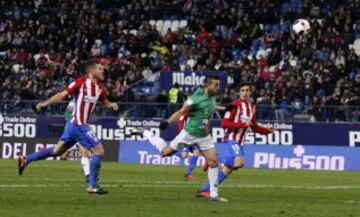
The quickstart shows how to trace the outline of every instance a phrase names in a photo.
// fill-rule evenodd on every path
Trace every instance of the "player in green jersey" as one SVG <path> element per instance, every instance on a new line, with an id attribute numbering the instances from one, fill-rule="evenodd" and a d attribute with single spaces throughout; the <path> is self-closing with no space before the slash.
<path id="1" fill-rule="evenodd" d="M 215 97 L 218 93 L 220 88 L 220 80 L 218 76 L 207 76 L 205 80 L 205 85 L 203 89 L 198 89 L 184 104 L 181 109 L 177 111 L 166 121 L 161 123 L 160 128 L 162 130 L 166 129 L 169 124 L 176 122 L 185 111 L 189 111 L 189 120 L 182 131 L 171 141 L 169 146 L 162 138 L 156 136 L 148 130 L 141 129 L 137 128 L 131 131 L 131 135 L 143 135 L 153 145 L 157 148 L 163 157 L 170 156 L 185 146 L 196 144 L 209 164 L 208 175 L 210 187 L 210 200 L 215 201 L 227 202 L 226 199 L 219 197 L 218 192 L 218 165 L 217 154 L 215 149 L 215 145 L 209 133 L 211 120 L 212 120 L 216 109 L 226 109 L 221 107 L 216 106 Z"/>

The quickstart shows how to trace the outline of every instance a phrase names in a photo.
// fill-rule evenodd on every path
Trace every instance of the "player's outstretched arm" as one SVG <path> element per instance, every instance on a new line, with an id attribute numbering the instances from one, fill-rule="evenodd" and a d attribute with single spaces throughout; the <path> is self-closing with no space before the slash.
<path id="1" fill-rule="evenodd" d="M 215 110 L 218 111 L 225 111 L 227 108 L 224 106 L 216 105 Z"/>
<path id="2" fill-rule="evenodd" d="M 171 115 L 169 119 L 166 121 L 170 124 L 171 123 L 177 122 L 182 115 L 186 112 L 187 108 L 187 104 L 186 103 L 182 106 L 183 107 Z"/>
<path id="3" fill-rule="evenodd" d="M 168 126 L 170 124 L 178 121 L 183 114 L 185 113 L 188 108 L 187 104 L 185 102 L 184 104 L 181 109 L 180 109 L 171 115 L 170 118 L 163 122 L 162 121 L 159 127 L 161 130 L 165 130 Z"/>
<path id="4" fill-rule="evenodd" d="M 118 109 L 118 104 L 116 103 L 110 102 L 110 101 L 106 99 L 106 100 L 103 101 L 103 104 L 104 108 L 111 109 L 115 111 L 119 110 Z"/>
<path id="5" fill-rule="evenodd" d="M 268 134 L 274 132 L 275 129 L 272 127 L 268 128 L 260 126 L 257 122 L 256 120 L 256 116 L 254 113 L 252 120 L 252 124 L 251 128 L 254 132 L 262 134 Z"/>
<path id="6" fill-rule="evenodd" d="M 51 98 L 45 101 L 46 102 L 41 102 L 36 105 L 37 112 L 38 110 L 39 112 L 44 108 L 52 104 L 58 103 L 59 102 L 65 97 L 69 94 L 68 93 L 66 90 L 62 90 L 64 91 L 59 92 L 51 97 Z"/>

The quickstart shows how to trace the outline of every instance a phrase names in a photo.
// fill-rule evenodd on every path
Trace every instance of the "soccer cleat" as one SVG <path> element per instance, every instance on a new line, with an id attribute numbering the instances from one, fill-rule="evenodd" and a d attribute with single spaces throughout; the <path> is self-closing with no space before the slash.
<path id="1" fill-rule="evenodd" d="M 186 181 L 190 181 L 196 179 L 196 177 L 191 174 L 187 174 L 189 175 L 185 175 L 184 178 Z"/>
<path id="2" fill-rule="evenodd" d="M 130 130 L 130 135 L 142 135 L 144 131 L 144 129 L 140 128 L 134 128 Z"/>
<path id="3" fill-rule="evenodd" d="M 196 193 L 196 197 L 199 197 L 209 199 L 210 197 L 210 193 L 207 191 L 202 191 L 198 190 Z"/>
<path id="4" fill-rule="evenodd" d="M 209 201 L 220 202 L 228 202 L 228 200 L 224 198 L 218 196 L 216 197 L 209 197 Z"/>
<path id="5" fill-rule="evenodd" d="M 109 192 L 103 189 L 98 186 L 96 187 L 88 187 L 86 190 L 87 193 L 92 194 L 105 194 L 109 193 Z"/>
<path id="6" fill-rule="evenodd" d="M 202 168 L 203 171 L 206 172 L 208 171 L 209 165 L 207 161 L 205 161 L 205 163 Z"/>
<path id="7" fill-rule="evenodd" d="M 26 161 L 26 157 L 22 155 L 18 157 L 18 171 L 19 175 L 22 175 L 23 174 L 23 170 L 24 170 L 27 164 Z"/>

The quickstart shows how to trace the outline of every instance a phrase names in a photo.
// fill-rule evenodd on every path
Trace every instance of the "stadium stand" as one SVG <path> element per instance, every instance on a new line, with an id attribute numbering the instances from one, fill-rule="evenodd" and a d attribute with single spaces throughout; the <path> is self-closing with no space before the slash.
<path id="1" fill-rule="evenodd" d="M 158 89 L 156 82 L 158 74 L 171 70 L 226 70 L 232 82 L 219 100 L 220 104 L 230 102 L 236 95 L 236 86 L 242 81 L 252 81 L 254 88 L 253 98 L 259 108 L 259 119 L 275 120 L 286 120 L 291 118 L 321 121 L 360 121 L 360 75 L 359 66 L 360 44 L 360 2 L 355 0 L 238 0 L 234 1 L 216 0 L 176 0 L 172 1 L 160 0 L 126 0 L 62 1 L 54 0 L 18 1 L 2 0 L 0 4 L 0 100 L 10 100 L 13 107 L 25 100 L 42 100 L 72 81 L 74 77 L 83 73 L 83 62 L 90 58 L 97 58 L 107 65 L 107 79 L 106 84 L 110 99 L 119 102 L 156 102 Z M 304 37 L 298 37 L 291 32 L 291 23 L 298 18 L 305 18 L 311 20 L 312 32 Z M 11 108 L 11 106 L 1 106 L 0 111 Z M 129 90 L 128 86 L 137 86 Z"/>

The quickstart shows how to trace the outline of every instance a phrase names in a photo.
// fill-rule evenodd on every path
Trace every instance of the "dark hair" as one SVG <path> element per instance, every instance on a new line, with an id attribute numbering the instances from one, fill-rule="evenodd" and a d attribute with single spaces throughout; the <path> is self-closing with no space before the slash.
<path id="1" fill-rule="evenodd" d="M 250 82 L 242 82 L 241 84 L 240 82 L 239 89 L 240 89 L 244 86 L 251 86 Z"/>
<path id="2" fill-rule="evenodd" d="M 210 76 L 206 76 L 205 81 L 205 85 L 206 85 L 212 80 L 220 80 L 220 77 L 216 75 L 208 75 Z"/>
<path id="3" fill-rule="evenodd" d="M 85 64 L 85 72 L 88 73 L 90 69 L 94 67 L 96 65 L 101 63 L 97 60 L 91 59 L 93 60 L 88 60 Z"/>

